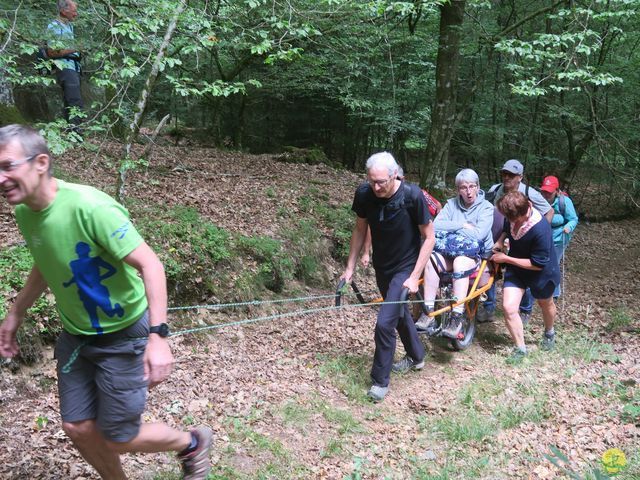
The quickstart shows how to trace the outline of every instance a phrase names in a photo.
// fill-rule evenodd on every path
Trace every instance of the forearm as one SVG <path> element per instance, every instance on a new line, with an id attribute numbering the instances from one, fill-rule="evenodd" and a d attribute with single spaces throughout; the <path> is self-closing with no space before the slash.
<path id="1" fill-rule="evenodd" d="M 423 272 L 428 260 L 433 250 L 435 243 L 435 236 L 429 236 L 425 238 L 425 239 L 421 247 L 417 261 L 413 271 L 410 276 L 410 277 L 418 281 Z"/>
<path id="2" fill-rule="evenodd" d="M 536 271 L 540 271 L 543 269 L 532 264 L 530 259 L 524 258 L 506 257 L 505 263 L 513 265 L 524 269 Z"/>
<path id="3" fill-rule="evenodd" d="M 141 274 L 145 288 L 149 312 L 149 323 L 151 327 L 166 322 L 167 318 L 167 295 L 166 280 L 164 268 L 161 262 L 158 259 L 157 262 L 152 262 L 148 265 L 143 266 L 141 270 Z"/>
<path id="4" fill-rule="evenodd" d="M 49 58 L 56 59 L 61 58 L 77 53 L 77 50 L 73 49 L 61 49 L 59 50 L 47 49 L 47 54 Z"/>
<path id="5" fill-rule="evenodd" d="M 350 244 L 349 256 L 347 261 L 346 270 L 353 271 L 355 268 L 358 256 L 362 250 L 366 238 L 368 225 L 365 220 L 362 224 L 362 219 L 358 218 L 356 225 L 352 233 Z"/>
<path id="6" fill-rule="evenodd" d="M 149 323 L 153 326 L 166 322 L 167 314 L 167 298 L 166 279 L 163 265 L 157 256 L 146 243 L 143 243 L 123 259 L 125 262 L 133 267 L 139 272 L 144 284 L 148 304 L 149 314 Z"/>

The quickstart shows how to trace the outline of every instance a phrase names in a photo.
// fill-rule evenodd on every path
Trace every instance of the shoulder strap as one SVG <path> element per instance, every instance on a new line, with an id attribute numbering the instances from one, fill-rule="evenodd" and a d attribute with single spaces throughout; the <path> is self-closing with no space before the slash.
<path id="1" fill-rule="evenodd" d="M 500 184 L 496 184 L 489 188 L 489 189 L 485 194 L 485 200 L 489 201 L 492 204 L 494 204 L 497 192 L 502 185 L 502 183 L 498 183 Z"/>
<path id="2" fill-rule="evenodd" d="M 565 201 L 565 194 L 559 191 L 558 196 L 558 201 L 560 213 L 564 218 L 565 215 L 566 208 Z"/>

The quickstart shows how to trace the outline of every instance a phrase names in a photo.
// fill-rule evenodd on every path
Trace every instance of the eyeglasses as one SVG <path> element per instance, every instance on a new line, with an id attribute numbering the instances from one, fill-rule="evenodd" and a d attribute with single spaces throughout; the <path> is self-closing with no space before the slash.
<path id="1" fill-rule="evenodd" d="M 22 160 L 9 160 L 8 162 L 4 163 L 0 161 L 0 174 L 9 173 L 16 170 L 19 166 L 29 162 L 35 158 L 39 154 L 36 154 Z"/>
<path id="2" fill-rule="evenodd" d="M 389 183 L 389 182 L 392 178 L 392 176 L 388 176 L 390 177 L 384 180 L 374 180 L 368 179 L 368 183 L 372 186 L 376 186 L 383 187 Z"/>
<path id="3" fill-rule="evenodd" d="M 463 192 L 470 192 L 478 188 L 478 185 L 467 185 L 469 186 L 458 187 L 458 191 Z"/>

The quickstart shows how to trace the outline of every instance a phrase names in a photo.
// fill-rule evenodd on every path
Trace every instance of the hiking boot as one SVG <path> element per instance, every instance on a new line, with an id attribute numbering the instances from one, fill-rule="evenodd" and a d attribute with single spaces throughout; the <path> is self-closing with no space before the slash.
<path id="1" fill-rule="evenodd" d="M 212 444 L 213 434 L 212 430 L 207 427 L 198 427 L 190 432 L 196 437 L 198 442 L 197 447 L 194 451 L 177 457 L 181 460 L 185 480 L 202 480 L 206 479 L 211 468 L 209 456 L 209 452 Z"/>
<path id="2" fill-rule="evenodd" d="M 540 343 L 540 348 L 545 351 L 550 351 L 554 349 L 555 347 L 555 334 L 549 335 L 545 333 L 543 336 L 542 340 Z"/>
<path id="3" fill-rule="evenodd" d="M 450 316 L 448 325 L 442 330 L 443 335 L 456 340 L 458 335 L 462 329 L 462 324 L 464 320 L 464 314 L 456 312 L 452 312 Z"/>
<path id="4" fill-rule="evenodd" d="M 430 333 L 434 329 L 436 322 L 435 317 L 429 317 L 426 313 L 422 313 L 415 324 L 416 328 L 419 333 Z"/>
<path id="5" fill-rule="evenodd" d="M 392 364 L 392 371 L 400 374 L 405 373 L 412 369 L 415 370 L 421 370 L 425 364 L 424 359 L 417 361 L 406 355 L 399 361 Z"/>
<path id="6" fill-rule="evenodd" d="M 527 352 L 522 350 L 518 347 L 514 347 L 511 353 L 507 359 L 506 358 L 506 363 L 512 365 L 521 364 L 524 359 L 527 355 Z"/>
<path id="7" fill-rule="evenodd" d="M 375 385 L 372 385 L 368 391 L 367 396 L 375 402 L 379 402 L 383 400 L 389 389 L 389 387 L 383 387 Z"/>
<path id="8" fill-rule="evenodd" d="M 527 326 L 531 318 L 531 312 L 519 311 L 520 315 L 523 327 L 523 328 Z"/>
<path id="9" fill-rule="evenodd" d="M 476 315 L 476 322 L 480 323 L 484 323 L 491 322 L 495 321 L 495 310 L 487 310 L 484 305 L 480 305 L 477 310 Z"/>

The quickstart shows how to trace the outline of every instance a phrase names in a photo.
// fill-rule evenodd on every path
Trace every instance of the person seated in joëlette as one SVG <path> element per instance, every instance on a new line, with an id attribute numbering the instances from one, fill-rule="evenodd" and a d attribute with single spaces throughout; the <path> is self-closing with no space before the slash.
<path id="1" fill-rule="evenodd" d="M 448 200 L 433 222 L 436 233 L 436 243 L 432 257 L 434 261 L 428 262 L 424 276 L 424 289 L 425 311 L 434 311 L 435 299 L 440 280 L 439 272 L 453 272 L 453 293 L 459 300 L 467 296 L 470 275 L 475 271 L 484 252 L 490 252 L 493 245 L 492 229 L 494 205 L 484 199 L 484 191 L 480 189 L 478 175 L 473 169 L 463 169 L 457 174 L 455 182 L 458 195 Z M 453 307 L 450 324 L 444 327 L 443 334 L 454 339 L 461 330 L 464 317 L 464 304 Z M 429 332 L 436 320 L 423 312 L 416 324 L 417 330 Z"/>

